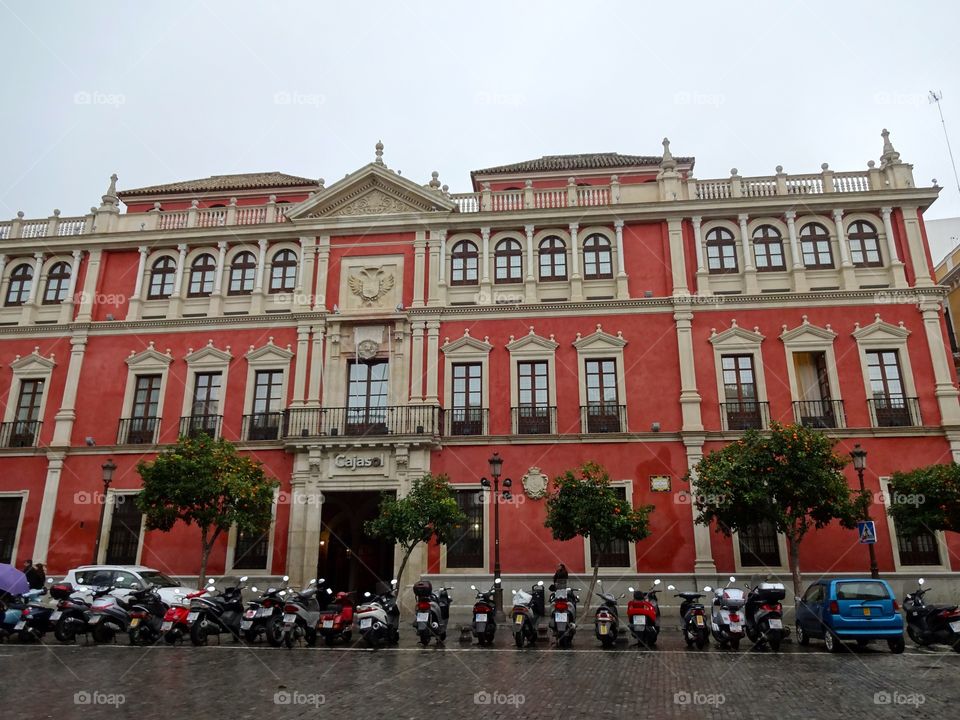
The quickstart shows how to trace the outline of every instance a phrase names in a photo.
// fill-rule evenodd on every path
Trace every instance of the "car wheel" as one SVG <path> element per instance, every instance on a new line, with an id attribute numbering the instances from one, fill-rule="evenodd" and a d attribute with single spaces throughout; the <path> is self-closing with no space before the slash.
<path id="1" fill-rule="evenodd" d="M 796 624 L 795 627 L 796 636 L 798 644 L 802 646 L 808 646 L 810 641 L 808 636 L 800 624 Z"/>
<path id="2" fill-rule="evenodd" d="M 888 646 L 891 652 L 895 654 L 899 654 L 904 652 L 905 646 L 905 640 L 901 637 L 888 640 Z"/>
<path id="3" fill-rule="evenodd" d="M 842 648 L 842 642 L 834 635 L 832 631 L 826 630 L 824 637 L 825 644 L 827 650 L 832 653 L 838 653 Z"/>

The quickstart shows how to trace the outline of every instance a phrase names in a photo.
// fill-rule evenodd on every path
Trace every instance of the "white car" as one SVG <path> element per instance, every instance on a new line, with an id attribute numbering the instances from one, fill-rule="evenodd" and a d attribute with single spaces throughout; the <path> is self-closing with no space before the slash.
<path id="1" fill-rule="evenodd" d="M 135 584 L 142 588 L 152 584 L 158 588 L 158 593 L 165 604 L 172 605 L 184 603 L 188 594 L 197 592 L 197 589 L 183 586 L 177 581 L 159 571 L 149 567 L 133 565 L 87 565 L 70 570 L 63 581 L 69 583 L 77 590 L 87 593 L 96 589 L 111 587 L 116 588 L 112 594 L 123 597 L 129 594 Z"/>

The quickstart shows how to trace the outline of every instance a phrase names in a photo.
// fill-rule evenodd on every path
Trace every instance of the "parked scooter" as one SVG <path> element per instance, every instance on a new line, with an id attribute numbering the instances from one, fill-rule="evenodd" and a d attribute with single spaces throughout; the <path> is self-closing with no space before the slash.
<path id="1" fill-rule="evenodd" d="M 949 645 L 954 651 L 960 653 L 960 612 L 956 605 L 927 605 L 924 596 L 932 588 L 923 588 L 925 580 L 921 577 L 918 581 L 918 589 L 906 595 L 903 603 L 907 622 L 907 632 L 912 641 L 918 645 L 943 644 Z"/>
<path id="2" fill-rule="evenodd" d="M 57 607 L 51 615 L 50 620 L 56 639 L 62 643 L 71 643 L 75 641 L 78 634 L 86 635 L 88 631 L 87 618 L 91 608 L 92 600 L 92 593 L 77 590 L 69 583 L 59 583 L 52 586 L 50 590 L 50 596 L 58 601 Z"/>
<path id="3" fill-rule="evenodd" d="M 636 639 L 638 643 L 650 648 L 655 647 L 660 631 L 660 610 L 657 595 L 658 591 L 657 587 L 661 584 L 661 579 L 655 579 L 652 589 L 645 591 L 636 589 L 632 587 L 628 588 L 633 599 L 629 601 L 627 607 L 629 627 L 632 636 Z"/>
<path id="4" fill-rule="evenodd" d="M 397 585 L 397 579 L 392 579 L 390 590 L 379 595 L 373 596 L 369 593 L 365 593 L 365 602 L 357 607 L 356 612 L 357 623 L 361 637 L 369 647 L 377 648 L 384 642 L 395 644 L 399 642 L 400 611 L 396 601 Z"/>
<path id="5" fill-rule="evenodd" d="M 624 593 L 618 598 L 612 594 L 603 592 L 602 589 L 595 593 L 602 601 L 595 613 L 594 623 L 596 636 L 604 648 L 610 648 L 614 646 L 618 637 L 620 623 L 619 618 L 618 599 L 623 599 Z"/>
<path id="6" fill-rule="evenodd" d="M 22 595 L 14 596 L 4 593 L 3 601 L 0 605 L 0 641 L 19 634 L 20 630 L 25 626 L 22 615 L 24 609 L 45 591 L 41 589 L 32 589 Z M 23 621 L 24 625 L 19 625 Z"/>
<path id="7" fill-rule="evenodd" d="M 316 644 L 317 636 L 316 626 L 320 615 L 320 608 L 317 596 L 320 586 L 324 581 L 311 579 L 306 587 L 299 592 L 288 591 L 286 601 L 283 607 L 283 621 L 281 639 L 282 643 L 288 648 L 292 648 L 302 637 L 305 641 L 307 646 L 312 647 Z"/>
<path id="8" fill-rule="evenodd" d="M 112 594 L 115 589 L 114 587 L 103 587 L 94 592 L 91 606 L 86 615 L 86 622 L 93 640 L 97 643 L 111 643 L 117 633 L 126 633 L 130 619 L 127 611 L 119 598 Z"/>
<path id="9" fill-rule="evenodd" d="M 435 595 L 430 580 L 420 580 L 414 584 L 413 591 L 417 601 L 416 606 L 416 615 L 414 625 L 419 637 L 419 643 L 425 647 L 429 645 L 431 638 L 436 636 L 438 647 L 445 641 L 447 633 L 447 626 L 449 619 L 449 609 L 452 599 L 449 592 L 453 587 L 441 587 Z"/>
<path id="10" fill-rule="evenodd" d="M 246 606 L 241 624 L 245 642 L 254 643 L 263 635 L 271 646 L 278 647 L 282 644 L 283 634 L 283 621 L 284 607 L 286 600 L 289 577 L 285 575 L 282 579 L 282 584 L 279 588 L 269 587 L 257 600 L 249 601 Z M 257 592 L 255 585 L 251 590 Z"/>
<path id="11" fill-rule="evenodd" d="M 340 640 L 345 644 L 349 644 L 352 637 L 352 630 L 355 608 L 355 603 L 351 592 L 340 591 L 335 595 L 332 603 L 320 613 L 316 628 L 327 646 L 333 646 L 336 641 Z M 328 588 L 327 593 L 332 595 L 332 590 Z"/>
<path id="12" fill-rule="evenodd" d="M 163 601 L 156 587 L 151 585 L 144 589 L 132 593 L 126 601 L 129 617 L 128 634 L 130 645 L 152 645 L 160 639 L 162 634 L 161 630 L 168 607 Z"/>
<path id="13" fill-rule="evenodd" d="M 709 586 L 704 586 L 703 593 L 689 592 L 679 592 L 674 595 L 683 599 L 680 608 L 680 615 L 682 619 L 682 633 L 688 648 L 696 645 L 697 649 L 703 649 L 706 645 L 709 634 L 706 619 L 706 612 L 703 604 L 698 600 L 713 589 Z M 675 586 L 671 584 L 667 589 L 675 591 Z"/>
<path id="14" fill-rule="evenodd" d="M 758 649 L 767 646 L 774 651 L 778 651 L 784 636 L 782 601 L 785 596 L 785 586 L 781 583 L 763 582 L 749 590 L 744 607 L 745 634 Z"/>
<path id="15" fill-rule="evenodd" d="M 169 607 L 163 617 L 160 630 L 166 643 L 173 644 L 190 635 L 190 623 L 189 619 L 191 601 L 195 598 L 203 595 L 208 592 L 208 587 L 187 595 L 183 598 L 183 602 Z"/>
<path id="16" fill-rule="evenodd" d="M 236 641 L 240 640 L 240 626 L 243 614 L 242 591 L 248 576 L 242 576 L 237 586 L 230 586 L 215 595 L 216 589 L 212 578 L 207 593 L 192 599 L 187 621 L 190 626 L 190 637 L 194 645 L 206 645 L 210 635 L 231 634 Z"/>
<path id="17" fill-rule="evenodd" d="M 476 601 L 473 607 L 472 622 L 472 633 L 477 639 L 480 646 L 488 646 L 493 643 L 496 630 L 496 616 L 497 608 L 495 602 L 495 596 L 497 588 L 502 582 L 500 578 L 496 578 L 492 587 L 486 592 L 479 591 L 475 585 L 470 586 L 476 593 Z"/>
<path id="18" fill-rule="evenodd" d="M 734 650 L 739 650 L 740 639 L 744 637 L 743 622 L 740 613 L 745 603 L 744 592 L 738 588 L 730 587 L 737 579 L 731 575 L 727 584 L 722 588 L 715 589 L 712 607 L 711 629 L 714 637 L 722 649 L 728 647 Z"/>
<path id="19" fill-rule="evenodd" d="M 54 611 L 52 606 L 39 599 L 48 593 L 47 588 L 42 588 L 36 598 L 29 602 L 21 611 L 21 619 L 15 626 L 18 632 L 18 640 L 22 643 L 30 643 L 36 641 L 41 641 L 46 632 L 51 628 L 50 619 Z"/>
<path id="20" fill-rule="evenodd" d="M 511 613 L 513 620 L 513 631 L 516 647 L 522 648 L 525 642 L 532 646 L 537 640 L 539 622 L 545 611 L 545 591 L 543 581 L 538 581 L 531 589 L 530 593 L 520 590 L 513 590 L 513 607 Z"/>
<path id="21" fill-rule="evenodd" d="M 561 648 L 570 648 L 577 628 L 576 623 L 576 613 L 579 600 L 577 594 L 580 590 L 571 588 L 558 588 L 553 584 L 549 586 L 551 592 L 550 599 L 552 608 L 548 626 L 553 633 L 556 645 Z"/>

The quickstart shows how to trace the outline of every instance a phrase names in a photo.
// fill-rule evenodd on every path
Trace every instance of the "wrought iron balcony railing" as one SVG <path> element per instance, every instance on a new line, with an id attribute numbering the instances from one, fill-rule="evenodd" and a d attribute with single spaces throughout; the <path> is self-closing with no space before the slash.
<path id="1" fill-rule="evenodd" d="M 614 433 L 627 431 L 626 414 L 626 405 L 591 403 L 581 407 L 581 425 L 583 433 Z"/>
<path id="2" fill-rule="evenodd" d="M 181 418 L 179 432 L 180 436 L 193 437 L 199 434 L 205 434 L 213 438 L 219 438 L 222 421 L 222 416 L 218 415 L 207 415 L 197 415 L 185 416 Z"/>
<path id="3" fill-rule="evenodd" d="M 477 436 L 489 434 L 489 410 L 485 408 L 451 408 L 443 411 L 443 435 L 448 436 Z"/>
<path id="4" fill-rule="evenodd" d="M 440 413 L 439 408 L 432 406 L 383 406 L 367 408 L 338 407 L 334 408 L 292 408 L 286 411 L 283 432 L 285 437 L 356 436 L 399 435 L 439 435 Z"/>
<path id="5" fill-rule="evenodd" d="M 242 436 L 246 441 L 279 440 L 284 416 L 284 412 L 263 412 L 244 415 L 242 419 Z"/>
<path id="6" fill-rule="evenodd" d="M 0 447 L 15 448 L 36 446 L 42 422 L 37 420 L 18 420 L 0 424 Z"/>
<path id="7" fill-rule="evenodd" d="M 511 408 L 512 418 L 512 432 L 517 435 L 538 434 L 556 434 L 556 406 L 520 406 Z"/>
<path id="8" fill-rule="evenodd" d="M 844 427 L 845 422 L 843 400 L 827 400 L 817 400 L 795 401 L 793 405 L 794 417 L 796 422 L 807 427 L 825 429 Z"/>
<path id="9" fill-rule="evenodd" d="M 874 427 L 902 427 L 921 426 L 921 421 L 918 398 L 895 395 L 876 395 L 867 401 Z"/>
<path id="10" fill-rule="evenodd" d="M 119 421 L 118 444 L 122 445 L 129 444 L 156 444 L 160 422 L 160 418 L 155 416 L 123 418 Z"/>
<path id="11" fill-rule="evenodd" d="M 720 403 L 721 409 L 722 430 L 727 431 L 741 431 L 751 429 L 766 429 L 769 425 L 769 403 L 764 401 L 745 400 Z"/>

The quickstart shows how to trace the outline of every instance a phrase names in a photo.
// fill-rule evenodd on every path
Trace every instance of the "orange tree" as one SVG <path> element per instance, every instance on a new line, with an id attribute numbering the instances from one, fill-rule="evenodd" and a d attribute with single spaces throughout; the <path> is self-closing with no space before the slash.
<path id="1" fill-rule="evenodd" d="M 795 596 L 800 596 L 802 580 L 799 555 L 801 542 L 809 530 L 824 527 L 836 519 L 843 527 L 854 528 L 870 501 L 870 493 L 851 489 L 843 472 L 847 460 L 833 452 L 834 442 L 826 435 L 800 425 L 784 425 L 773 423 L 769 432 L 747 431 L 741 439 L 704 456 L 693 470 L 694 498 L 698 512 L 697 522 L 706 525 L 716 521 L 718 530 L 729 536 L 732 532 L 746 529 L 766 521 L 786 537 Z"/>
<path id="2" fill-rule="evenodd" d="M 960 532 L 960 465 L 952 463 L 918 468 L 908 472 L 895 472 L 889 484 L 889 496 L 888 511 L 896 523 L 898 531 L 907 535 L 915 535 L 927 532 L 940 531 Z"/>

